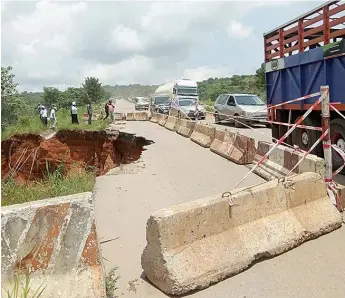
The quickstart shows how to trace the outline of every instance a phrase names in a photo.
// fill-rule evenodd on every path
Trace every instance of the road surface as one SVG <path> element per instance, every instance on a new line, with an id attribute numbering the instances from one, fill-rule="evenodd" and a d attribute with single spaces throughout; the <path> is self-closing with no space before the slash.
<path id="1" fill-rule="evenodd" d="M 158 209 L 193 200 L 231 189 L 248 170 L 246 167 L 237 165 L 201 147 L 187 139 L 160 126 L 149 122 L 127 122 L 123 131 L 135 133 L 155 141 L 142 154 L 142 161 L 138 163 L 138 173 L 114 175 L 98 177 L 96 184 L 96 216 L 98 231 L 101 242 L 116 238 L 115 240 L 101 244 L 102 254 L 107 271 L 117 265 L 120 278 L 117 284 L 116 296 L 121 297 L 168 297 L 146 281 L 140 263 L 141 254 L 146 244 L 145 236 L 146 222 L 152 212 Z M 316 240 L 310 241 L 295 249 L 269 260 L 258 263 L 246 271 L 204 290 L 187 296 L 200 298 L 217 297 L 295 297 L 345 297 L 345 268 L 344 264 L 345 244 L 345 229 L 342 228 Z M 116 102 L 118 107 L 125 112 L 133 111 L 133 104 L 124 100 Z M 261 178 L 253 174 L 245 182 L 243 186 L 265 182 Z"/>

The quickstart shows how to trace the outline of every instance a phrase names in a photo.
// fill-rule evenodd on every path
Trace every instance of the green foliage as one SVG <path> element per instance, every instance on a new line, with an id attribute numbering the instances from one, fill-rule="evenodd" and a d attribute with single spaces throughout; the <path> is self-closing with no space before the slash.
<path id="1" fill-rule="evenodd" d="M 18 84 L 14 82 L 14 74 L 12 74 L 12 67 L 8 66 L 9 67 L 1 67 L 1 127 L 2 131 L 7 127 L 17 121 L 20 114 L 23 110 L 27 109 L 27 105 L 23 99 L 18 93 L 16 89 Z"/>
<path id="2" fill-rule="evenodd" d="M 117 282 L 120 277 L 116 274 L 118 267 L 115 267 L 110 270 L 105 279 L 106 289 L 106 296 L 109 298 L 110 298 L 114 297 L 114 293 L 117 288 L 116 285 Z"/>
<path id="3" fill-rule="evenodd" d="M 265 91 L 265 78 L 264 65 L 261 68 L 257 70 L 255 75 L 235 75 L 230 78 L 210 78 L 198 83 L 199 92 L 200 100 L 204 102 L 210 100 L 211 100 L 213 103 L 220 94 L 229 93 L 253 93 L 258 95 L 264 100 L 266 100 Z"/>
<path id="4" fill-rule="evenodd" d="M 105 91 L 102 87 L 102 85 L 97 78 L 93 77 L 87 77 L 86 76 L 85 81 L 83 84 L 83 88 L 85 91 L 89 100 L 94 103 L 98 103 L 105 99 L 106 96 Z"/>
<path id="5" fill-rule="evenodd" d="M 1 185 L 1 194 L 2 196 L 1 205 L 4 206 L 39 200 L 59 196 L 67 195 L 84 192 L 92 191 L 95 179 L 94 173 L 82 171 L 75 172 L 67 177 L 61 174 L 64 168 L 58 168 L 56 171 L 47 173 L 45 180 L 36 182 L 30 182 L 23 184 L 18 184 L 12 179 L 6 180 L 2 180 Z"/>
<path id="6" fill-rule="evenodd" d="M 56 114 L 57 120 L 57 130 L 70 129 L 79 128 L 77 129 L 94 130 L 101 130 L 106 128 L 108 122 L 101 120 L 93 120 L 91 125 L 88 124 L 86 120 L 83 119 L 83 114 L 86 113 L 86 107 L 78 107 L 78 115 L 79 125 L 73 127 L 71 123 L 71 118 L 69 109 L 58 109 Z M 15 134 L 24 133 L 39 133 L 43 132 L 47 129 L 42 123 L 40 119 L 38 114 L 32 116 L 20 116 L 15 124 L 7 126 L 1 135 L 2 140 L 6 139 Z M 48 126 L 51 124 L 48 120 Z"/>
<path id="7" fill-rule="evenodd" d="M 20 274 L 15 274 L 14 281 L 13 285 L 11 290 L 6 289 L 6 297 L 9 298 L 37 298 L 42 297 L 42 295 L 45 289 L 45 287 L 43 287 L 43 282 L 32 294 L 32 290 L 30 285 L 31 281 L 29 274 L 25 274 L 24 286 L 22 281 L 21 280 L 22 278 Z"/>
<path id="8" fill-rule="evenodd" d="M 50 107 L 54 104 L 58 106 L 59 107 L 61 107 L 60 103 L 61 103 L 63 96 L 62 98 L 62 94 L 57 88 L 53 87 L 44 87 L 43 90 L 43 99 L 46 106 Z"/>

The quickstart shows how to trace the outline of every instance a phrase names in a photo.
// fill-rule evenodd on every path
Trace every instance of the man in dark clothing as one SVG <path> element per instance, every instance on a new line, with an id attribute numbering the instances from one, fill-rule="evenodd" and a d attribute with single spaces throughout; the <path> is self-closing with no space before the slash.
<path id="1" fill-rule="evenodd" d="M 108 101 L 105 105 L 105 113 L 106 115 L 104 119 L 102 120 L 106 120 L 109 116 L 109 108 Z"/>
<path id="2" fill-rule="evenodd" d="M 91 102 L 89 102 L 87 106 L 88 122 L 89 125 L 91 125 L 92 117 L 92 109 Z"/>

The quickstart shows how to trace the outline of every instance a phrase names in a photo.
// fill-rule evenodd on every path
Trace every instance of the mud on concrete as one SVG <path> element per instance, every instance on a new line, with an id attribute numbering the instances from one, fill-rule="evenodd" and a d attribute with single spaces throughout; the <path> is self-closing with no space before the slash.
<path id="1" fill-rule="evenodd" d="M 102 130 L 102 131 L 67 130 L 63 130 L 58 132 L 50 138 L 46 139 L 37 134 L 21 134 L 15 135 L 1 142 L 1 161 L 2 171 L 1 175 L 2 179 L 12 177 L 18 182 L 43 180 L 49 171 L 51 173 L 57 170 L 64 175 L 69 175 L 72 171 L 81 169 L 87 171 L 94 171 L 97 176 L 104 175 L 110 170 L 121 165 L 131 163 L 137 161 L 145 149 L 144 147 L 154 142 L 125 132 Z"/>

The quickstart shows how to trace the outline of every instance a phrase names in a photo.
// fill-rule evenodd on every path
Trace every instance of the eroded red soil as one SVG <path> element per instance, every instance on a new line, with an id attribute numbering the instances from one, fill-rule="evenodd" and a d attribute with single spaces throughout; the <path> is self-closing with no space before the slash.
<path id="1" fill-rule="evenodd" d="M 1 174 L 2 179 L 7 178 L 11 176 L 19 182 L 39 180 L 44 178 L 48 169 L 51 173 L 58 169 L 65 175 L 76 169 L 93 170 L 97 176 L 105 174 L 109 170 L 122 164 L 127 164 L 138 160 L 145 146 L 153 143 L 144 138 L 121 132 L 92 131 L 74 130 L 65 130 L 57 132 L 55 136 L 47 140 L 36 134 L 27 134 L 15 135 L 6 140 L 2 141 L 1 154 L 2 171 Z"/>

